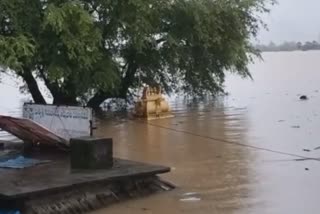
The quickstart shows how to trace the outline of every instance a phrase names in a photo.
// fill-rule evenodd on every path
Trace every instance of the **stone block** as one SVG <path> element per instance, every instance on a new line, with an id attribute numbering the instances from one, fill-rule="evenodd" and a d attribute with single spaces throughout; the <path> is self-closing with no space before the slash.
<path id="1" fill-rule="evenodd" d="M 71 169 L 107 169 L 113 166 L 113 139 L 104 138 L 84 137 L 82 138 L 76 138 L 70 140 L 71 154 Z"/>

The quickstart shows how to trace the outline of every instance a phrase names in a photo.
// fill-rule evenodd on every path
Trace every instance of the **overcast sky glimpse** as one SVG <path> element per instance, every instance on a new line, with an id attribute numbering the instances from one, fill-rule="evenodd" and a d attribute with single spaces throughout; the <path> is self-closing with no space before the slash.
<path id="1" fill-rule="evenodd" d="M 259 38 L 261 43 L 269 43 L 271 40 L 277 43 L 285 41 L 297 41 L 316 40 L 320 42 L 320 0 L 278 0 L 278 4 L 273 7 L 270 14 L 264 17 L 265 22 L 268 24 L 269 31 L 261 31 Z"/>

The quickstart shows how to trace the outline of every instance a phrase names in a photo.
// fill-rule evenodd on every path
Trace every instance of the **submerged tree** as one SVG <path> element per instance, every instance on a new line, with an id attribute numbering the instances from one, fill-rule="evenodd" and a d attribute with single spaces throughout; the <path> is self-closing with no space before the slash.
<path id="1" fill-rule="evenodd" d="M 130 96 L 129 89 L 134 89 L 144 84 L 160 84 L 167 92 L 182 91 L 196 95 L 200 95 L 204 93 L 215 93 L 223 91 L 223 85 L 226 71 L 234 72 L 244 77 L 250 76 L 247 66 L 251 59 L 251 54 L 258 55 L 249 40 L 256 36 L 259 29 L 263 24 L 257 15 L 268 11 L 267 6 L 273 4 L 274 0 L 130 0 L 123 1 L 119 0 L 0 0 L 0 64 L 2 72 L 13 71 L 24 80 L 28 90 L 36 103 L 46 103 L 37 83 L 42 80 L 52 95 L 55 104 L 76 104 L 83 102 L 92 107 L 98 107 L 106 98 L 126 98 Z"/>

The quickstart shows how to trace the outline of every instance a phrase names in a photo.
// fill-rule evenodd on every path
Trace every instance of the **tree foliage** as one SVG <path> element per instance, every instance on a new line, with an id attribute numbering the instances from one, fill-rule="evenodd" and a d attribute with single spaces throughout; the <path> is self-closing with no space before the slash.
<path id="1" fill-rule="evenodd" d="M 167 92 L 174 92 L 179 90 L 196 95 L 200 95 L 204 93 L 216 93 L 222 91 L 226 71 L 234 72 L 245 77 L 250 75 L 247 68 L 251 54 L 258 54 L 250 43 L 250 39 L 256 36 L 259 29 L 263 24 L 257 15 L 268 11 L 267 7 L 275 2 L 272 0 L 128 0 L 124 1 L 118 0 L 0 0 L 0 65 L 14 70 L 18 76 L 23 78 L 35 102 L 40 103 L 45 102 L 37 84 L 37 80 L 42 80 L 50 91 L 56 104 L 75 104 L 81 101 L 86 103 L 90 106 L 96 107 L 107 98 L 127 98 L 129 89 L 140 87 L 143 83 L 150 84 L 161 84 Z"/>

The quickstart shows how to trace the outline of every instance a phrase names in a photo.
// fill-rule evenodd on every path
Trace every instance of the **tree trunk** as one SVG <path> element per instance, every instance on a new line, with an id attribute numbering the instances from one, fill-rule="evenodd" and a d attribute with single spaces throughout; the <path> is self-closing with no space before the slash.
<path id="1" fill-rule="evenodd" d="M 87 106 L 92 108 L 95 109 L 99 109 L 102 102 L 103 103 L 106 99 L 111 98 L 121 98 L 126 99 L 127 97 L 127 93 L 130 87 L 134 80 L 134 76 L 138 68 L 138 66 L 134 63 L 133 62 L 128 64 L 128 69 L 127 69 L 125 77 L 122 80 L 121 86 L 119 91 L 111 93 L 107 93 L 100 90 L 88 101 Z"/>
<path id="2" fill-rule="evenodd" d="M 121 86 L 120 95 L 124 97 L 125 99 L 127 96 L 127 94 L 129 89 L 134 83 L 134 77 L 138 68 L 138 67 L 134 62 L 130 62 L 132 63 L 129 63 L 127 71 L 125 77 L 123 78 Z"/>
<path id="3" fill-rule="evenodd" d="M 23 73 L 20 75 L 23 79 L 27 85 L 29 91 L 33 99 L 36 104 L 46 104 L 46 102 L 38 86 L 38 84 L 36 80 L 32 74 L 32 72 L 28 69 L 24 69 Z"/>
<path id="4" fill-rule="evenodd" d="M 76 95 L 73 96 L 63 93 L 56 82 L 51 82 L 46 76 L 43 69 L 39 69 L 40 74 L 46 86 L 50 92 L 53 98 L 53 104 L 56 105 L 77 105 L 78 103 L 76 99 Z M 72 92 L 74 92 L 73 90 Z"/>

